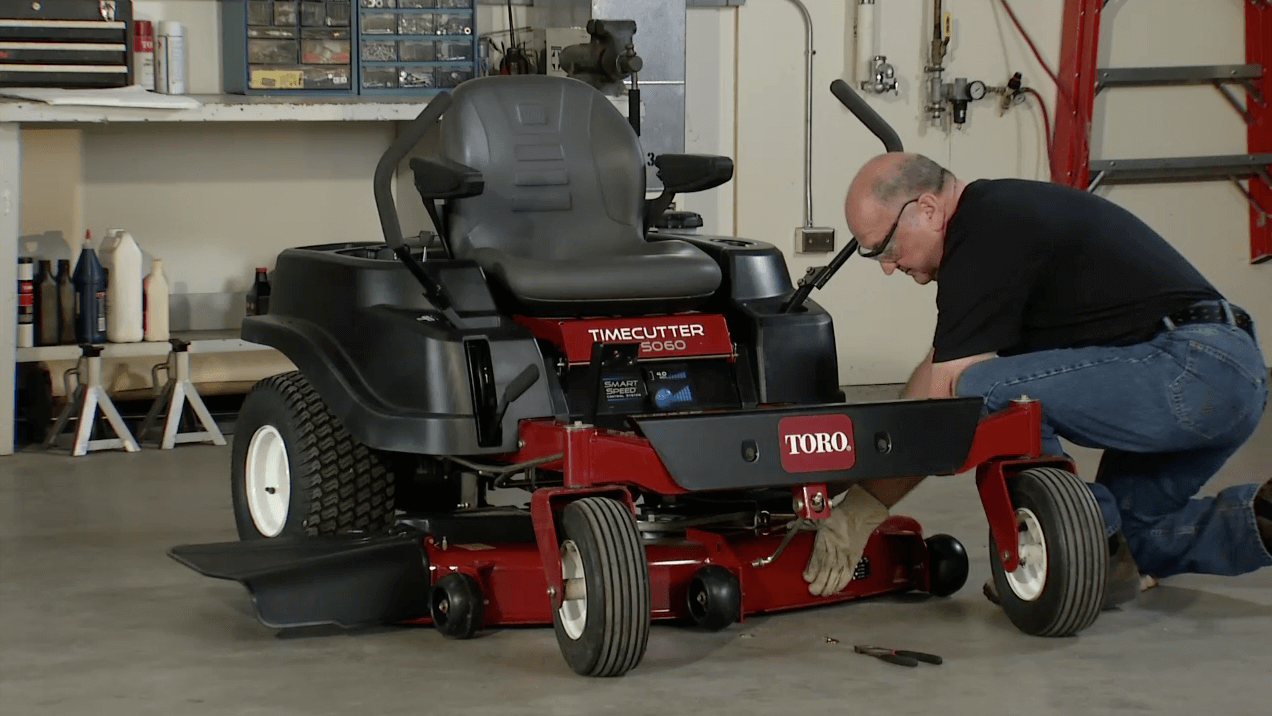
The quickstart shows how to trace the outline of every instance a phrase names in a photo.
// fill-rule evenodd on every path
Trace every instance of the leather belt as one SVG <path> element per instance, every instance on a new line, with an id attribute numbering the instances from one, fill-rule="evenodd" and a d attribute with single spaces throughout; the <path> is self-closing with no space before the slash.
<path id="1" fill-rule="evenodd" d="M 1253 337 L 1253 320 L 1245 311 L 1231 304 L 1226 304 L 1231 311 L 1231 321 L 1223 304 L 1216 303 L 1197 304 L 1169 315 L 1167 321 L 1177 326 L 1182 325 L 1200 323 L 1218 323 L 1234 325 L 1245 331 Z"/>

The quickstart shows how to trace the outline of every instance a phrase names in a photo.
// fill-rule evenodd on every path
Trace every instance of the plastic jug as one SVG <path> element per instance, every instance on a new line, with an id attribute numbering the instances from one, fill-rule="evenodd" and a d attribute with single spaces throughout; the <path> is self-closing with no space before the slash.
<path id="1" fill-rule="evenodd" d="M 163 263 L 161 259 L 152 259 L 151 270 L 143 282 L 144 323 L 144 340 L 150 342 L 162 342 L 170 339 L 169 324 L 169 287 L 163 271 Z"/>
<path id="2" fill-rule="evenodd" d="M 143 328 L 141 251 L 128 231 L 119 231 L 111 245 L 107 261 L 110 271 L 107 289 L 107 340 L 117 343 L 141 342 L 144 337 Z"/>
<path id="3" fill-rule="evenodd" d="M 91 232 L 86 232 L 86 238 L 74 271 L 72 282 L 75 286 L 76 304 L 75 339 L 79 343 L 101 343 L 105 341 L 107 318 L 105 308 L 105 277 L 103 269 L 92 244 Z"/>

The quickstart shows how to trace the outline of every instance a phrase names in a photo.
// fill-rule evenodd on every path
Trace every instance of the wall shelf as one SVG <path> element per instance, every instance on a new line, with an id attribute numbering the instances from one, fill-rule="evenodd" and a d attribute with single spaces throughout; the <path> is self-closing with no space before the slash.
<path id="1" fill-rule="evenodd" d="M 189 341 L 189 353 L 217 353 L 270 351 L 274 348 L 242 340 L 237 329 L 214 331 L 172 332 L 171 337 Z M 113 343 L 107 342 L 98 344 L 104 346 L 102 358 L 130 358 L 152 356 L 159 358 L 166 357 L 172 346 L 166 342 Z M 50 346 L 22 347 L 16 349 L 16 363 L 30 362 L 76 360 L 81 354 L 81 349 L 77 344 Z"/>
<path id="2" fill-rule="evenodd" d="M 371 98 L 354 96 L 324 97 L 290 97 L 227 95 L 189 95 L 203 104 L 197 109 L 159 109 L 103 106 L 58 105 L 26 100 L 0 99 L 0 123 L 45 124 L 82 123 L 117 123 L 260 122 L 283 121 L 309 122 L 328 121 L 407 121 L 418 115 L 428 104 L 429 97 Z"/>
<path id="3" fill-rule="evenodd" d="M 0 308 L 6 308 L 0 318 L 0 355 L 12 356 L 15 363 L 75 360 L 82 354 L 77 345 L 15 348 L 16 264 L 19 236 L 18 208 L 21 202 L 20 172 L 23 129 L 80 125 L 164 123 L 200 126 L 216 122 L 258 123 L 285 122 L 404 122 L 415 118 L 428 104 L 432 96 L 252 96 L 228 94 L 190 94 L 202 105 L 193 109 L 170 109 L 52 104 L 38 101 L 0 97 L 0 255 L 0 285 L 9 289 L 0 293 Z M 270 351 L 268 347 L 243 341 L 236 328 L 222 331 L 173 332 L 173 336 L 189 340 L 191 353 L 224 353 Z M 0 382 L 0 455 L 13 454 L 14 372 Z M 103 358 L 112 359 L 152 357 L 159 362 L 167 355 L 170 345 L 166 343 L 104 344 Z"/>

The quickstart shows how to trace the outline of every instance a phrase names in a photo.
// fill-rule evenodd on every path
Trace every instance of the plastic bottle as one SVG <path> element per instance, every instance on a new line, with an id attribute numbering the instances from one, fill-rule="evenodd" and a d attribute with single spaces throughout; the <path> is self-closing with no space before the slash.
<path id="1" fill-rule="evenodd" d="M 143 340 L 141 251 L 129 232 L 120 231 L 110 252 L 109 263 L 110 271 L 107 286 L 107 320 L 106 324 L 107 340 L 117 343 L 139 342 Z"/>
<path id="2" fill-rule="evenodd" d="M 57 278 L 58 292 L 59 330 L 58 344 L 74 344 L 76 339 L 75 326 L 76 295 L 71 276 L 71 267 L 69 259 L 59 259 L 58 264 L 58 274 Z"/>
<path id="3" fill-rule="evenodd" d="M 269 311 L 269 304 L 271 289 L 266 268 L 257 267 L 255 281 L 247 296 L 247 315 L 267 315 Z"/>
<path id="4" fill-rule="evenodd" d="M 17 301 L 17 347 L 33 347 L 35 343 L 35 310 L 34 265 L 32 257 L 19 257 L 17 275 L 18 282 Z"/>
<path id="5" fill-rule="evenodd" d="M 86 238 L 74 271 L 73 278 L 76 300 L 75 341 L 79 343 L 101 343 L 105 341 L 106 322 L 105 301 L 105 279 L 104 272 L 92 244 L 91 232 L 86 232 Z"/>
<path id="6" fill-rule="evenodd" d="M 42 346 L 56 345 L 59 339 L 60 317 L 58 301 L 58 285 L 54 275 L 51 260 L 40 260 L 35 296 L 36 300 L 36 344 Z"/>
<path id="7" fill-rule="evenodd" d="M 122 233 L 122 229 L 108 229 L 96 248 L 96 253 L 102 268 L 105 291 L 105 310 L 107 318 L 107 330 L 109 335 L 109 327 L 111 312 L 111 269 L 114 251 L 117 247 L 119 238 Z"/>
<path id="8" fill-rule="evenodd" d="M 154 342 L 162 342 L 170 339 L 169 324 L 169 287 L 163 271 L 163 263 L 161 259 L 152 259 L 150 272 L 143 282 L 144 322 L 145 341 Z"/>

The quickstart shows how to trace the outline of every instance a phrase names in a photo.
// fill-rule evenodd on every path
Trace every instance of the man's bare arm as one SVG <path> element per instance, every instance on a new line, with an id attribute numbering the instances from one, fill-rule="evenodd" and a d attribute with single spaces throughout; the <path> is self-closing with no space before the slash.
<path id="1" fill-rule="evenodd" d="M 902 399 L 933 399 L 952 398 L 958 378 L 967 367 L 993 357 L 995 354 L 983 354 L 937 364 L 933 364 L 934 349 L 915 370 L 902 392 Z M 924 476 L 863 480 L 860 485 L 890 509 L 924 480 Z"/>
<path id="2" fill-rule="evenodd" d="M 930 389 L 934 351 L 934 347 L 928 353 L 924 360 L 916 367 L 901 394 L 902 399 L 920 399 L 927 398 L 930 394 Z"/>

